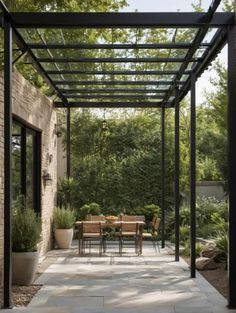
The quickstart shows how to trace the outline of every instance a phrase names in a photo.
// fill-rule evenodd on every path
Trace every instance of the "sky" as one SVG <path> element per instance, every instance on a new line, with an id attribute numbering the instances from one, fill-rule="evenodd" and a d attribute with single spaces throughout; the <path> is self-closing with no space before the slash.
<path id="1" fill-rule="evenodd" d="M 179 11 L 184 12 L 189 12 L 194 10 L 190 4 L 199 2 L 195 0 L 136 0 L 126 0 L 129 6 L 121 10 L 121 12 L 133 12 L 137 10 L 139 12 L 171 12 L 169 11 L 175 12 Z M 214 71 L 211 66 L 208 70 L 204 72 L 197 82 L 196 89 L 196 98 L 197 104 L 201 104 L 205 100 L 204 93 L 205 90 L 209 91 L 214 90 L 214 86 L 210 82 L 210 78 L 216 76 Z M 227 47 L 225 47 L 218 56 L 222 64 L 227 65 Z M 202 0 L 202 6 L 206 12 L 213 0 Z M 217 11 L 222 11 L 222 4 L 221 4 Z"/>

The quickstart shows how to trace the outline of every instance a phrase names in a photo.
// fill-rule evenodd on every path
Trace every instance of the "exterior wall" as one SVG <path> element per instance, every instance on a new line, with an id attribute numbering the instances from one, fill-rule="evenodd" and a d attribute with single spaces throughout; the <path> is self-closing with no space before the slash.
<path id="1" fill-rule="evenodd" d="M 217 199 L 218 200 L 224 200 L 228 197 L 227 196 L 223 188 L 223 182 L 213 181 L 198 181 L 200 182 L 196 182 L 196 195 L 202 197 L 213 197 Z"/>
<path id="2" fill-rule="evenodd" d="M 14 69 L 13 76 L 13 104 L 13 115 L 29 126 L 41 132 L 41 177 L 46 170 L 52 177 L 52 183 L 48 187 L 44 183 L 42 178 L 41 181 L 41 203 L 42 225 L 42 240 L 39 249 L 41 255 L 51 248 L 52 242 L 52 227 L 51 222 L 52 214 L 56 201 L 57 173 L 57 138 L 54 130 L 56 122 L 56 113 L 53 109 L 51 101 L 44 95 L 27 81 Z M 3 181 L 4 161 L 3 156 L 4 150 L 3 117 L 3 112 L 4 108 L 3 101 L 4 98 L 3 93 L 3 75 L 1 72 L 0 77 L 0 279 L 1 279 L 3 259 Z"/>

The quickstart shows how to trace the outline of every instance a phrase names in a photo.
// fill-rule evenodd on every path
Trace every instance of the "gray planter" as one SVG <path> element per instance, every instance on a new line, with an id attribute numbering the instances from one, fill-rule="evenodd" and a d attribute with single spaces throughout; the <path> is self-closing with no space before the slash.
<path id="1" fill-rule="evenodd" d="M 29 286 L 33 283 L 37 267 L 39 258 L 39 256 L 38 252 L 13 252 L 12 255 L 12 280 L 13 284 Z"/>
<path id="2" fill-rule="evenodd" d="M 72 240 L 73 236 L 73 229 L 55 229 L 54 233 L 55 237 L 58 247 L 58 248 L 63 249 L 67 249 L 71 247 Z"/>

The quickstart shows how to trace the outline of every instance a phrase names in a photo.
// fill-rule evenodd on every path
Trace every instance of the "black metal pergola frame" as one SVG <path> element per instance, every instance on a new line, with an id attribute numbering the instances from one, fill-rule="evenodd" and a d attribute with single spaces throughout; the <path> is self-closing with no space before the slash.
<path id="1" fill-rule="evenodd" d="M 54 103 L 55 108 L 67 108 L 67 174 L 70 175 L 70 108 L 76 107 L 101 108 L 131 108 L 135 107 L 144 108 L 159 108 L 163 111 L 161 115 L 162 135 L 162 154 L 161 158 L 162 168 L 162 247 L 165 247 L 165 109 L 174 107 L 175 113 L 175 212 L 176 216 L 175 239 L 175 260 L 179 261 L 179 103 L 190 90 L 191 95 L 190 168 L 191 252 L 191 277 L 195 278 L 195 247 L 196 227 L 195 208 L 196 204 L 195 183 L 195 169 L 196 165 L 195 146 L 196 120 L 196 92 L 195 88 L 196 80 L 213 61 L 224 45 L 228 42 L 228 121 L 229 191 L 229 296 L 228 301 L 229 307 L 236 307 L 236 252 L 233 246 L 233 241 L 236 237 L 236 141 L 235 137 L 236 131 L 236 30 L 234 13 L 216 13 L 221 0 L 213 0 L 208 12 L 200 13 L 71 13 L 10 13 L 1 1 L 0 3 L 2 26 L 4 30 L 4 204 L 4 308 L 10 308 L 12 304 L 11 298 L 11 149 L 12 103 L 12 64 L 26 53 L 29 61 L 54 91 L 58 98 Z M 175 42 L 175 38 L 170 42 L 140 43 L 85 43 L 77 42 L 69 43 L 47 42 L 41 35 L 41 42 L 28 42 L 22 33 L 21 29 L 56 29 L 102 28 L 134 28 L 143 29 L 152 28 L 196 29 L 195 34 L 190 42 Z M 169 53 L 167 57 L 100 57 L 96 58 L 78 57 L 53 57 L 53 50 L 72 51 L 105 49 L 115 51 L 119 49 L 127 50 L 132 49 L 136 51 L 166 49 Z M 121 65 L 130 63 L 159 64 L 158 70 L 126 70 L 71 69 L 73 64 L 112 64 L 116 63 Z M 21 54 L 13 61 L 13 39 Z M 207 42 L 203 41 L 211 28 L 216 30 L 212 38 Z M 184 56 L 170 56 L 173 49 L 186 52 Z M 39 50 L 49 51 L 49 57 L 42 57 L 38 54 Z M 204 50 L 200 57 L 196 56 L 200 49 Z M 54 64 L 54 69 L 47 69 L 49 64 Z M 92 79 L 83 79 L 83 77 L 94 75 Z M 97 79 L 106 75 L 110 79 Z M 66 79 L 64 75 L 69 75 L 70 79 Z M 60 68 L 63 63 L 66 67 Z M 115 79 L 116 75 L 122 78 Z M 55 79 L 53 75 L 60 78 Z"/>

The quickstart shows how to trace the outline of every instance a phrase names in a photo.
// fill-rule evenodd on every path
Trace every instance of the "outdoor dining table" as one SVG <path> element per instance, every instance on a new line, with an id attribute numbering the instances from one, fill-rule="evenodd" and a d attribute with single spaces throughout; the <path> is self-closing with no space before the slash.
<path id="1" fill-rule="evenodd" d="M 130 225 L 135 224 L 135 225 L 138 224 L 140 237 L 139 244 L 139 253 L 142 254 L 143 248 L 143 235 L 142 237 L 143 231 L 143 227 L 145 224 L 145 222 L 143 221 L 117 221 L 117 220 L 110 222 L 112 221 L 103 220 L 105 221 L 89 221 L 85 220 L 87 221 L 76 221 L 75 224 L 78 229 L 82 224 L 83 222 L 90 223 L 101 223 L 101 227 L 105 229 L 106 228 L 121 228 L 121 225 L 124 224 Z"/>

